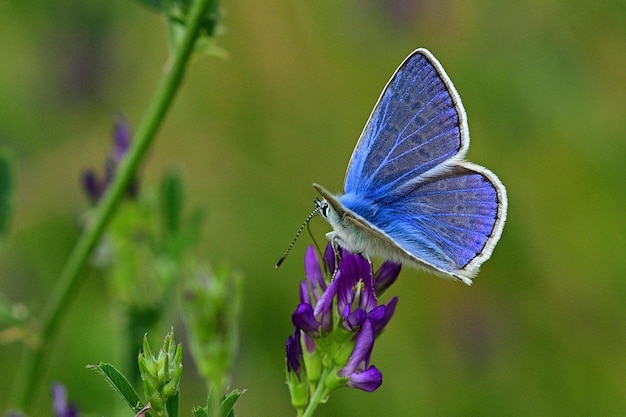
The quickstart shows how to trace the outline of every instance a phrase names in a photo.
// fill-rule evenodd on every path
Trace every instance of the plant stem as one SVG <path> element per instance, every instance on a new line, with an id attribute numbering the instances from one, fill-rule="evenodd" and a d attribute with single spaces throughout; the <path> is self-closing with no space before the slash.
<path id="1" fill-rule="evenodd" d="M 16 410 L 25 410 L 29 407 L 33 397 L 42 381 L 42 375 L 47 361 L 51 343 L 59 324 L 71 301 L 76 295 L 82 271 L 93 249 L 99 241 L 108 223 L 124 195 L 129 183 L 134 176 L 141 162 L 147 153 L 182 81 L 187 64 L 192 53 L 199 33 L 200 22 L 211 0 L 195 0 L 190 11 L 185 34 L 177 49 L 173 51 L 172 63 L 167 68 L 132 142 L 129 152 L 119 165 L 112 183 L 96 208 L 94 217 L 78 240 L 61 272 L 58 280 L 42 313 L 41 318 L 33 330 L 37 340 L 34 344 L 25 347 L 13 394 L 13 405 Z"/>
<path id="2" fill-rule="evenodd" d="M 322 372 L 321 377 L 315 391 L 304 412 L 301 417 L 311 417 L 318 406 L 324 399 L 328 394 L 325 383 L 330 372 L 330 370 L 327 366 Z"/>

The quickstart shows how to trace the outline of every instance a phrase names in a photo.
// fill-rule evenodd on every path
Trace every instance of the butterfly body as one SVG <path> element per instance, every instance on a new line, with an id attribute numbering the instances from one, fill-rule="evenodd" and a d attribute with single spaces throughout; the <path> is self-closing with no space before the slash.
<path id="1" fill-rule="evenodd" d="M 383 91 L 358 141 L 348 166 L 342 195 L 334 195 L 318 184 L 313 185 L 324 199 L 320 204 L 320 211 L 333 228 L 327 237 L 348 250 L 421 268 L 470 284 L 482 263 L 489 258 L 501 234 L 506 216 L 507 204 L 506 190 L 495 174 L 483 167 L 463 160 L 470 143 L 466 115 L 459 96 L 440 63 L 426 49 L 417 49 L 401 64 Z"/>
<path id="2" fill-rule="evenodd" d="M 426 268 L 429 268 L 423 261 L 407 252 L 381 229 L 375 226 L 363 216 L 358 214 L 356 210 L 349 209 L 336 197 L 318 184 L 313 185 L 324 198 L 324 202 L 329 205 L 326 218 L 333 228 L 333 232 L 327 234 L 328 239 L 347 249 L 352 252 L 366 254 L 370 256 L 377 257 L 400 263 Z M 375 205 L 370 201 L 361 201 L 361 207 L 367 209 L 375 209 Z M 416 236 L 411 237 L 415 240 L 420 238 Z"/>

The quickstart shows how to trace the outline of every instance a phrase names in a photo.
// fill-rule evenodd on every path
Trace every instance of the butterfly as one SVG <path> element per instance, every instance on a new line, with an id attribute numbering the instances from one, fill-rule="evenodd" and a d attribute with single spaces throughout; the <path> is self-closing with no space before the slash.
<path id="1" fill-rule="evenodd" d="M 483 167 L 463 160 L 469 146 L 469 133 L 466 114 L 459 95 L 439 61 L 427 49 L 417 49 L 403 61 L 383 90 L 367 122 L 350 159 L 345 177 L 344 194 L 334 195 L 318 184 L 313 185 L 323 198 L 316 206 L 316 211 L 329 222 L 334 230 L 326 235 L 332 243 L 350 251 L 424 269 L 439 275 L 471 284 L 480 267 L 490 256 L 501 235 L 507 212 L 507 196 L 505 187 L 495 174 Z"/>

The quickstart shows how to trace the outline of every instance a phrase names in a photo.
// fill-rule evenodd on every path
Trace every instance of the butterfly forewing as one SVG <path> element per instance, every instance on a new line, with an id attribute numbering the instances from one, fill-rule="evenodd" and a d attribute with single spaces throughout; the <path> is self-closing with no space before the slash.
<path id="1" fill-rule="evenodd" d="M 464 111 L 458 95 L 438 61 L 426 50 L 418 49 L 403 62 L 383 91 L 357 144 L 348 167 L 345 182 L 345 193 L 362 193 L 373 192 L 377 196 L 382 196 L 410 181 L 417 181 L 423 174 L 430 173 L 452 158 L 461 158 L 467 149 L 467 129 Z"/>

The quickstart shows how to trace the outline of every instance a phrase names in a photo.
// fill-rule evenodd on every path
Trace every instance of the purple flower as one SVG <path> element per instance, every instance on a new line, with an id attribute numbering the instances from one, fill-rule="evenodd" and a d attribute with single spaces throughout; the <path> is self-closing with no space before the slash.
<path id="1" fill-rule="evenodd" d="M 309 304 L 305 303 L 301 303 L 293 314 L 292 317 L 292 321 L 296 329 L 304 331 L 308 335 L 312 337 L 319 337 L 321 328 L 321 323 L 317 321 L 314 314 L 313 307 Z"/>
<path id="2" fill-rule="evenodd" d="M 288 360 L 288 369 L 297 369 L 291 362 L 289 351 L 300 330 L 308 353 L 312 355 L 318 354 L 325 358 L 320 363 L 334 363 L 334 377 L 338 382 L 326 382 L 327 386 L 334 387 L 345 385 L 370 392 L 378 388 L 382 383 L 382 375 L 376 367 L 370 365 L 370 358 L 376 337 L 382 332 L 394 313 L 398 298 L 394 297 L 385 304 L 379 304 L 377 296 L 394 282 L 400 271 L 400 266 L 389 262 L 383 263 L 380 269 L 373 273 L 370 262 L 359 255 L 342 250 L 338 265 L 334 251 L 329 243 L 321 263 L 313 247 L 308 248 L 305 257 L 305 279 L 300 284 L 300 302 L 292 316 L 292 321 L 296 329 L 294 336 L 290 336 L 287 342 Z"/>
<path id="3" fill-rule="evenodd" d="M 377 291 L 378 283 L 376 277 L 382 276 L 386 288 L 394 281 L 400 271 L 400 266 L 387 262 L 373 276 L 370 263 L 361 256 L 342 250 L 342 257 L 334 277 L 322 295 L 317 299 L 317 303 L 314 308 L 314 318 L 330 316 L 332 312 L 333 302 L 336 302 L 338 312 L 342 315 L 344 327 L 356 332 L 369 319 L 374 327 L 376 337 L 381 332 L 390 319 L 397 303 L 397 297 L 392 298 L 387 304 L 378 305 Z M 307 301 L 303 301 L 295 312 L 304 311 L 308 312 L 308 308 L 302 307 Z M 307 328 L 301 328 L 308 334 L 311 329 Z"/>
<path id="4" fill-rule="evenodd" d="M 388 288 L 394 283 L 398 276 L 402 265 L 387 261 L 386 260 L 374 274 L 374 280 L 376 284 L 376 294 L 381 295 Z"/>
<path id="5" fill-rule="evenodd" d="M 54 383 L 51 388 L 53 407 L 54 413 L 56 417 L 78 417 L 78 409 L 72 404 L 68 404 L 67 397 L 67 392 L 65 387 L 60 383 Z"/>
<path id="6" fill-rule="evenodd" d="M 294 373 L 297 377 L 300 382 L 301 379 L 300 371 L 303 364 L 303 354 L 301 345 L 300 330 L 296 329 L 293 336 L 289 336 L 286 343 L 287 369 L 289 373 Z"/>
<path id="7" fill-rule="evenodd" d="M 82 175 L 82 183 L 84 191 L 94 204 L 101 198 L 105 191 L 112 181 L 117 167 L 129 149 L 132 135 L 130 127 L 123 117 L 118 117 L 114 125 L 113 140 L 113 146 L 105 162 L 104 174 L 102 178 L 92 169 L 85 170 Z M 127 192 L 130 197 L 136 197 L 138 189 L 138 183 L 136 179 L 132 179 L 128 187 Z"/>
<path id="8" fill-rule="evenodd" d="M 113 140 L 113 148 L 111 152 L 111 160 L 117 165 L 122 159 L 127 152 L 130 146 L 132 135 L 130 127 L 127 121 L 122 117 L 118 117 L 114 125 Z"/>
<path id="9" fill-rule="evenodd" d="M 350 374 L 350 378 L 347 383 L 347 386 L 357 388 L 367 392 L 372 392 L 376 390 L 382 383 L 382 374 L 376 367 L 372 365 L 367 370 L 357 373 Z"/>
<path id="10" fill-rule="evenodd" d="M 310 245 L 307 249 L 305 256 L 305 273 L 306 279 L 301 282 L 300 289 L 300 303 L 292 316 L 292 320 L 295 326 L 300 329 L 305 333 L 305 344 L 310 352 L 314 349 L 314 345 L 309 337 L 319 337 L 321 330 L 329 331 L 332 318 L 331 312 L 328 310 L 319 315 L 314 310 L 314 306 L 319 305 L 320 300 L 327 292 L 328 288 L 314 247 Z"/>
<path id="11" fill-rule="evenodd" d="M 367 320 L 357 334 L 354 349 L 349 358 L 347 364 L 338 372 L 339 376 L 349 378 L 346 385 L 371 392 L 378 388 L 382 383 L 382 375 L 378 369 L 373 366 L 369 366 L 369 361 L 373 347 L 375 336 L 374 327 L 371 321 Z"/>

